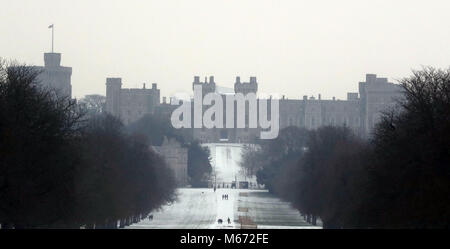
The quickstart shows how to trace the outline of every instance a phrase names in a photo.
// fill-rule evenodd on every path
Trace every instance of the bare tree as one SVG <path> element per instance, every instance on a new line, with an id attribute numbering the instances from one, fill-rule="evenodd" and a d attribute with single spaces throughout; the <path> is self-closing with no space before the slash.
<path id="1" fill-rule="evenodd" d="M 92 95 L 87 95 L 83 98 L 78 101 L 78 104 L 87 110 L 88 114 L 92 115 L 99 114 L 103 113 L 105 111 L 106 101 L 106 97 L 102 95 L 94 94 L 90 94 Z"/>

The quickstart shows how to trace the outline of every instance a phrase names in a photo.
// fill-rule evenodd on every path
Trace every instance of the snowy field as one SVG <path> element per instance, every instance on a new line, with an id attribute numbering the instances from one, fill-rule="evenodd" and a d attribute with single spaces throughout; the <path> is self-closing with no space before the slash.
<path id="1" fill-rule="evenodd" d="M 135 229 L 236 229 L 242 228 L 239 220 L 245 219 L 255 225 L 260 229 L 270 228 L 275 229 L 279 228 L 286 229 L 308 229 L 321 228 L 317 226 L 312 226 L 305 222 L 297 210 L 293 209 L 290 204 L 282 201 L 263 190 L 218 188 L 215 193 L 213 189 L 206 188 L 202 189 L 181 188 L 177 190 L 178 199 L 174 203 L 164 206 L 160 210 L 153 212 L 153 220 L 145 219 L 126 228 Z M 217 182 L 223 182 L 230 183 L 235 180 L 240 181 L 251 181 L 256 182 L 256 178 L 251 178 L 245 177 L 239 166 L 241 155 L 242 144 L 205 144 L 211 149 L 212 164 L 217 176 Z M 223 200 L 221 196 L 228 193 L 228 200 Z M 223 220 L 223 224 L 217 224 L 219 219 Z M 226 221 L 230 218 L 231 224 Z"/>

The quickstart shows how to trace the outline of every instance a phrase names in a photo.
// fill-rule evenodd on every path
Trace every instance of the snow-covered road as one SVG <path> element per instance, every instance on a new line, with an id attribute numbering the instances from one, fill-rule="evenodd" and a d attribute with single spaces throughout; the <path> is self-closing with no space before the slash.
<path id="1" fill-rule="evenodd" d="M 153 220 L 145 219 L 138 223 L 127 227 L 133 229 L 151 229 L 155 228 L 164 229 L 228 229 L 240 228 L 239 220 L 239 216 L 246 217 L 255 223 L 259 229 L 270 228 L 290 228 L 294 229 L 311 228 L 321 228 L 319 227 L 314 227 L 306 223 L 297 210 L 293 209 L 290 204 L 282 201 L 263 190 L 223 189 L 219 189 L 215 192 L 211 189 L 197 189 L 183 188 L 178 190 L 178 200 L 172 204 L 164 206 L 162 209 L 153 213 Z M 228 194 L 228 200 L 222 200 L 222 194 Z M 216 220 L 223 219 L 221 226 Z M 231 221 L 231 225 L 226 222 L 229 217 Z"/>
<path id="2" fill-rule="evenodd" d="M 207 188 L 201 189 L 181 188 L 177 190 L 178 197 L 176 201 L 169 205 L 163 206 L 160 210 L 153 212 L 153 220 L 145 219 L 126 228 L 137 229 L 141 228 L 148 229 L 156 228 L 183 229 L 198 229 L 213 228 L 226 229 L 241 228 L 240 220 L 246 220 L 260 228 L 321 228 L 311 226 L 305 222 L 297 210 L 293 209 L 290 204 L 282 201 L 263 190 L 219 188 L 215 191 Z M 223 182 L 230 183 L 235 180 L 240 181 L 255 181 L 255 179 L 244 176 L 239 166 L 241 155 L 242 146 L 238 144 L 207 144 L 211 151 L 212 163 L 217 175 L 217 182 Z M 223 194 L 228 194 L 228 200 L 221 199 Z M 218 219 L 222 219 L 224 223 L 218 224 Z M 231 225 L 226 221 L 229 217 L 231 221 Z"/>
<path id="3" fill-rule="evenodd" d="M 245 175 L 244 172 L 240 166 L 241 156 L 243 146 L 242 144 L 226 143 L 228 144 L 220 143 L 202 144 L 209 148 L 211 153 L 211 163 L 213 167 L 213 174 L 216 174 L 216 181 L 218 184 L 225 183 L 229 184 L 234 181 L 247 181 L 256 187 L 256 177 L 250 177 Z"/>

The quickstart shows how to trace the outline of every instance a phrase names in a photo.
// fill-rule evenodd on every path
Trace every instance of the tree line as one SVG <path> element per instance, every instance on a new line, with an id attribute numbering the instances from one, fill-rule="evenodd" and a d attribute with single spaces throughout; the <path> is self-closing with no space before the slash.
<path id="1" fill-rule="evenodd" d="M 256 171 L 258 181 L 267 186 L 270 191 L 288 201 L 313 223 L 320 217 L 324 228 L 450 228 L 450 70 L 435 69 L 430 67 L 414 72 L 411 76 L 400 81 L 405 96 L 398 100 L 398 108 L 384 112 L 380 122 L 376 125 L 370 138 L 364 140 L 345 127 L 324 127 L 310 131 L 295 127 L 289 127 L 281 131 L 277 139 L 270 141 L 261 141 L 256 150 L 245 149 L 243 165 Z"/>
<path id="2" fill-rule="evenodd" d="M 148 141 L 138 134 L 127 133 L 121 121 L 107 114 L 91 112 L 71 99 L 48 89 L 43 89 L 38 81 L 39 72 L 32 67 L 1 61 L 0 66 L 0 223 L 2 228 L 118 228 L 136 222 L 164 204 L 173 201 L 175 197 L 175 179 L 162 158 L 150 150 Z"/>

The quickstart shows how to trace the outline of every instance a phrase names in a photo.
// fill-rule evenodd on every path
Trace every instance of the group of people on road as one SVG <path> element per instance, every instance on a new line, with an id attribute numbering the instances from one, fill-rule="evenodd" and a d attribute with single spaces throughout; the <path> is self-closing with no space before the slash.
<path id="1" fill-rule="evenodd" d="M 228 200 L 228 194 L 223 194 L 222 196 L 222 200 Z"/>
<path id="2" fill-rule="evenodd" d="M 227 221 L 229 225 L 230 223 L 231 225 L 231 219 L 228 217 Z M 223 220 L 222 219 L 218 219 L 218 223 L 221 224 L 222 224 Z"/>

